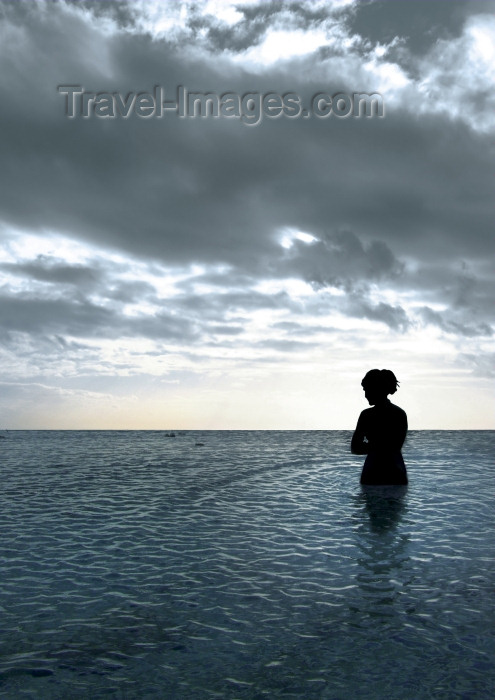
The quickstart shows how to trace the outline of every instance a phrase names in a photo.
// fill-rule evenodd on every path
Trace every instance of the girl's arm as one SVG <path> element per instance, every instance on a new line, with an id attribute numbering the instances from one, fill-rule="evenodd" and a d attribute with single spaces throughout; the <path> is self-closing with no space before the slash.
<path id="1" fill-rule="evenodd" d="M 369 444 L 366 439 L 365 428 L 365 420 L 363 416 L 364 411 L 360 416 L 355 430 L 351 442 L 351 452 L 354 454 L 363 455 L 368 454 L 369 448 Z"/>

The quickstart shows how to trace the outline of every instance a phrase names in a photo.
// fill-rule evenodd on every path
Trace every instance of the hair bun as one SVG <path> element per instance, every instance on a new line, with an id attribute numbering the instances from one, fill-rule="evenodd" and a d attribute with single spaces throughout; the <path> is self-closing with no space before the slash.
<path id="1" fill-rule="evenodd" d="M 373 369 L 366 374 L 362 381 L 362 385 L 365 389 L 367 387 L 379 389 L 381 391 L 385 391 L 387 395 L 396 393 L 399 383 L 392 371 L 387 369 L 377 370 L 379 369 Z"/>

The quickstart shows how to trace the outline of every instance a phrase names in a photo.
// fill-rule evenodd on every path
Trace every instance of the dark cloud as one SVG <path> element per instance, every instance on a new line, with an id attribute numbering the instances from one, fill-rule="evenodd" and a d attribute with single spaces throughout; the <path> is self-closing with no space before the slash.
<path id="1" fill-rule="evenodd" d="M 108 329 L 112 327 L 113 315 L 109 310 L 87 303 L 80 304 L 62 300 L 40 299 L 26 298 L 19 295 L 13 298 L 3 295 L 0 299 L 0 322 L 3 328 L 12 331 L 17 331 L 33 333 L 65 334 L 84 337 L 101 335 L 103 328 Z"/>
<path id="2" fill-rule="evenodd" d="M 127 0 L 113 0 L 110 2 L 101 2 L 101 0 L 62 0 L 65 4 L 79 10 L 85 10 L 91 13 L 95 18 L 110 19 L 116 23 L 117 27 L 124 29 L 129 28 L 134 28 L 136 25 L 136 15 L 132 3 Z M 60 2 L 60 0 L 48 0 L 52 2 Z"/>
<path id="3" fill-rule="evenodd" d="M 445 332 L 455 335 L 460 335 L 468 337 L 485 336 L 492 337 L 493 331 L 489 324 L 482 322 L 474 323 L 464 320 L 456 320 L 449 311 L 442 313 L 435 311 L 428 307 L 424 307 L 419 310 L 422 317 L 426 323 L 436 326 Z"/>
<path id="4" fill-rule="evenodd" d="M 228 324 L 230 325 L 225 324 L 223 325 L 215 325 L 207 327 L 208 333 L 215 335 L 228 336 L 237 336 L 243 333 L 243 327 L 238 325 Z"/>
<path id="5" fill-rule="evenodd" d="M 212 291 L 208 293 L 198 294 L 193 293 L 174 299 L 174 308 L 187 312 L 193 311 L 204 319 L 213 320 L 219 320 L 227 314 L 247 314 L 261 309 L 274 310 L 289 310 L 294 313 L 304 313 L 304 308 L 302 303 L 294 299 L 287 292 L 278 292 L 270 294 L 248 289 L 241 291 L 229 291 L 228 284 L 225 284 L 225 291 L 219 292 Z"/>
<path id="6" fill-rule="evenodd" d="M 129 304 L 149 301 L 155 303 L 157 302 L 156 290 L 154 286 L 146 282 L 136 280 L 134 281 L 118 281 L 106 290 L 99 291 L 103 297 L 117 301 L 125 304 Z"/>
<path id="7" fill-rule="evenodd" d="M 311 347 L 311 343 L 296 340 L 272 338 L 260 341 L 255 345 L 258 347 L 281 352 L 307 351 Z"/>
<path id="8" fill-rule="evenodd" d="M 356 4 L 354 12 L 349 16 L 349 28 L 374 43 L 389 44 L 397 37 L 402 38 L 408 48 L 416 54 L 424 54 L 438 41 L 439 37 L 446 38 L 459 35 L 465 21 L 469 6 L 475 4 L 467 0 L 451 0 L 447 2 L 431 2 L 431 0 L 415 0 L 411 2 L 404 0 L 393 2 L 386 0 L 365 0 Z"/>
<path id="9" fill-rule="evenodd" d="M 343 231 L 333 235 L 329 234 L 309 244 L 296 240 L 281 263 L 274 261 L 270 270 L 274 276 L 278 274 L 289 276 L 294 275 L 302 278 L 313 285 L 316 289 L 328 286 L 344 289 L 351 292 L 356 284 L 393 278 L 399 275 L 402 269 L 401 263 L 396 259 L 388 246 L 379 240 L 364 244 L 352 231 Z"/>
<path id="10" fill-rule="evenodd" d="M 393 306 L 387 303 L 381 302 L 374 304 L 363 298 L 358 294 L 351 294 L 345 301 L 343 306 L 348 315 L 357 318 L 363 318 L 383 323 L 393 330 L 402 332 L 408 329 L 410 322 L 404 309 L 399 306 Z"/>
<path id="11" fill-rule="evenodd" d="M 475 320 L 475 326 L 481 330 L 480 334 L 484 335 L 483 328 L 492 326 L 495 322 L 495 310 L 493 306 L 493 300 L 495 293 L 495 281 L 486 263 L 478 263 L 473 270 L 461 260 L 452 265 L 436 263 L 431 264 L 425 263 L 413 271 L 407 269 L 395 282 L 395 288 L 403 292 L 410 289 L 416 300 L 425 302 L 428 309 L 424 318 L 428 318 L 430 322 L 439 327 L 445 326 L 445 319 L 455 320 L 459 325 L 459 333 L 466 335 L 461 329 L 465 327 L 470 328 Z M 440 306 L 445 310 L 440 314 L 437 310 L 433 316 L 427 316 L 432 309 L 428 304 Z M 454 326 L 450 325 L 450 333 L 454 332 Z M 436 322 L 432 319 L 441 316 Z"/>
<path id="12" fill-rule="evenodd" d="M 257 128 L 215 119 L 116 120 L 92 119 L 67 120 L 63 114 L 63 98 L 56 90 L 57 84 L 82 84 L 86 89 L 127 90 L 151 89 L 156 82 L 174 90 L 179 83 L 200 90 L 273 90 L 306 93 L 336 84 L 331 72 L 322 84 L 322 72 L 311 57 L 292 64 L 293 74 L 275 68 L 256 75 L 226 64 L 195 60 L 174 43 L 131 34 L 105 35 L 76 15 L 68 14 L 57 3 L 49 13 L 31 11 L 22 15 L 22 42 L 2 45 L 23 89 L 13 89 L 9 71 L 0 77 L 7 95 L 2 120 L 2 158 L 4 175 L 0 190 L 0 206 L 5 223 L 41 232 L 49 229 L 168 263 L 225 262 L 248 268 L 274 252 L 273 232 L 287 225 L 322 234 L 346 228 L 363 237 L 394 244 L 396 251 L 445 258 L 467 253 L 481 255 L 492 242 L 490 200 L 493 147 L 462 123 L 446 122 L 444 118 L 389 111 L 384 120 L 265 120 Z M 305 77 L 315 67 L 316 77 Z"/>
<path id="13" fill-rule="evenodd" d="M 198 336 L 197 323 L 187 318 L 180 318 L 164 311 L 145 316 L 128 317 L 118 309 L 105 307 L 92 303 L 85 299 L 42 299 L 19 295 L 13 297 L 2 294 L 0 298 L 0 323 L 4 331 L 68 336 L 86 338 L 108 339 L 126 337 L 145 337 L 186 343 Z"/>
<path id="14" fill-rule="evenodd" d="M 58 285 L 61 284 L 66 284 L 86 287 L 93 286 L 98 282 L 99 274 L 95 269 L 81 265 L 70 265 L 53 262 L 46 256 L 38 256 L 35 262 L 21 264 L 11 263 L 6 263 L 0 264 L 0 270 L 22 277 L 34 280 Z"/>

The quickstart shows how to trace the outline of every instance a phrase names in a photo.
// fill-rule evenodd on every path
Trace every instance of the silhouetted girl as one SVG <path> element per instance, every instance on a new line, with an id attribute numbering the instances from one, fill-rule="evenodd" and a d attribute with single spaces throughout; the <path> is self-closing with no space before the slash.
<path id="1" fill-rule="evenodd" d="M 362 381 L 365 396 L 372 408 L 365 409 L 360 415 L 351 443 L 351 451 L 355 454 L 367 454 L 361 476 L 361 484 L 408 484 L 406 468 L 402 457 L 401 450 L 407 431 L 407 417 L 405 412 L 397 406 L 391 403 L 387 396 L 396 392 L 398 384 L 396 377 L 390 370 L 383 370 L 373 369 L 367 373 Z"/>

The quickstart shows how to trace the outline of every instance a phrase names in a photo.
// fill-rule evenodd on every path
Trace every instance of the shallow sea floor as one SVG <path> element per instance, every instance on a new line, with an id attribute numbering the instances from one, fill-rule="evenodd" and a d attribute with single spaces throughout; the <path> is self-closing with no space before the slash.
<path id="1" fill-rule="evenodd" d="M 410 480 L 408 488 L 360 487 L 361 458 L 349 454 L 350 432 L 182 432 L 171 438 L 162 432 L 13 432 L 1 439 L 0 578 L 0 698 L 94 699 L 299 698 L 389 700 L 485 700 L 495 696 L 494 553 L 495 536 L 493 504 L 495 433 L 490 431 L 426 431 L 410 433 L 404 452 Z"/>

